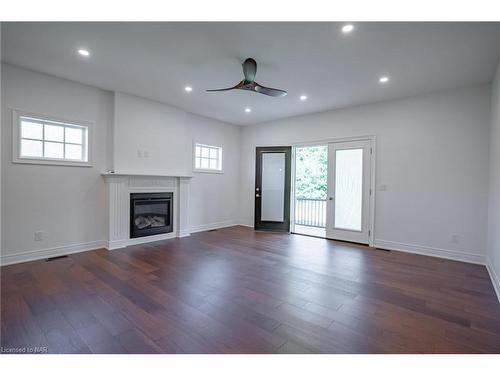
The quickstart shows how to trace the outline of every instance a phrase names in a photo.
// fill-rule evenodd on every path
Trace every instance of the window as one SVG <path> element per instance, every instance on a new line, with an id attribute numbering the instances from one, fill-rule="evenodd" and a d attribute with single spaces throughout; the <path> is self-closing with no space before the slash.
<path id="1" fill-rule="evenodd" d="M 86 125 L 57 121 L 39 116 L 21 114 L 17 113 L 15 117 L 14 146 L 14 161 L 19 162 L 70 165 L 89 165 L 88 144 L 88 139 L 89 127 Z"/>
<path id="2" fill-rule="evenodd" d="M 222 148 L 220 147 L 201 144 L 195 143 L 194 164 L 194 171 L 217 172 L 222 172 Z"/>

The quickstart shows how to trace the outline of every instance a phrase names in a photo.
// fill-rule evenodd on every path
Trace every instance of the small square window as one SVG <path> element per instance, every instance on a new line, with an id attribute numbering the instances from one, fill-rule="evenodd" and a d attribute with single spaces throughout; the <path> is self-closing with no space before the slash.
<path id="1" fill-rule="evenodd" d="M 194 170 L 202 172 L 209 172 L 222 173 L 222 147 L 200 144 L 196 143 L 194 147 Z"/>

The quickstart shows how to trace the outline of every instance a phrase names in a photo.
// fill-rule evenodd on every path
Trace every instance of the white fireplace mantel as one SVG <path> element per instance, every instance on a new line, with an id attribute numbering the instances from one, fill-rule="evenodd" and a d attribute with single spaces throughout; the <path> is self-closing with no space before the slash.
<path id="1" fill-rule="evenodd" d="M 190 236 L 189 223 L 189 185 L 192 175 L 176 175 L 104 173 L 102 175 L 106 183 L 107 193 L 107 202 L 109 219 L 108 238 L 107 248 L 111 250 L 125 247 L 129 245 L 144 243 L 177 237 Z M 130 193 L 169 192 L 173 193 L 173 214 L 174 218 L 173 231 L 174 232 L 137 238 L 130 238 Z"/>

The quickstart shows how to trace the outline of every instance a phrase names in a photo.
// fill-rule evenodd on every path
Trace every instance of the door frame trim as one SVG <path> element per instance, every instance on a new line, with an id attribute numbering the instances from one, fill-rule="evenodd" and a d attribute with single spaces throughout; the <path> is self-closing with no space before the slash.
<path id="1" fill-rule="evenodd" d="M 369 230 L 370 232 L 368 245 L 373 248 L 375 244 L 375 220 L 376 172 L 376 161 L 377 149 L 376 147 L 377 135 L 366 135 L 364 136 L 343 137 L 335 138 L 331 138 L 322 140 L 301 142 L 291 143 L 292 149 L 291 171 L 290 218 L 290 228 L 291 232 L 295 232 L 295 190 L 296 168 L 295 160 L 296 150 L 297 147 L 304 147 L 322 145 L 327 145 L 330 143 L 334 143 L 358 141 L 370 141 L 371 152 L 370 163 L 371 176 L 370 177 L 370 184 L 371 194 L 369 198 Z"/>
<path id="2" fill-rule="evenodd" d="M 284 178 L 285 186 L 285 195 L 288 194 L 291 198 L 292 189 L 291 191 L 292 177 L 292 166 L 291 164 L 293 159 L 292 155 L 293 151 L 293 147 L 289 145 L 285 146 L 255 146 L 255 181 L 253 193 L 254 195 L 254 230 L 281 231 L 279 223 L 271 224 L 269 228 L 264 228 L 258 225 L 258 216 L 260 216 L 261 211 L 260 198 L 256 199 L 255 185 L 256 187 L 259 181 L 259 172 L 262 167 L 259 162 L 259 152 L 263 149 L 274 149 L 269 151 L 278 153 L 282 152 L 285 153 L 285 180 Z M 291 214 L 292 210 L 291 205 L 291 200 L 287 202 L 285 199 L 285 215 L 283 223 L 287 228 L 286 233 L 290 233 L 292 219 Z M 289 164 L 288 164 L 286 153 L 289 157 Z M 287 170 L 287 163 L 290 171 Z M 286 217 L 286 213 L 288 213 L 288 217 Z M 270 224 L 274 222 L 266 222 Z"/>

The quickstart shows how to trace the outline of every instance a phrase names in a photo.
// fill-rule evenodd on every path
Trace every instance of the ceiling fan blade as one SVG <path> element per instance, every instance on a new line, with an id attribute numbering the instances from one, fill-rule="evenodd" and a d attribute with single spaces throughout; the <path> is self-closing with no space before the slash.
<path id="1" fill-rule="evenodd" d="M 265 87 L 255 82 L 255 84 L 254 91 L 262 94 L 274 97 L 282 97 L 287 95 L 287 92 L 284 90 L 272 88 Z"/>
<path id="2" fill-rule="evenodd" d="M 244 84 L 243 80 L 242 82 L 241 80 L 238 84 L 232 87 L 219 89 L 208 89 L 205 91 L 210 92 L 214 92 L 227 91 L 236 89 L 240 89 Z"/>
<path id="3" fill-rule="evenodd" d="M 246 83 L 254 82 L 257 70 L 257 63 L 254 59 L 250 58 L 248 58 L 244 61 L 243 66 L 243 71 Z"/>
<path id="4" fill-rule="evenodd" d="M 207 89 L 206 92 L 214 92 L 227 91 L 237 89 L 233 87 L 229 87 L 231 88 L 215 89 Z"/>

